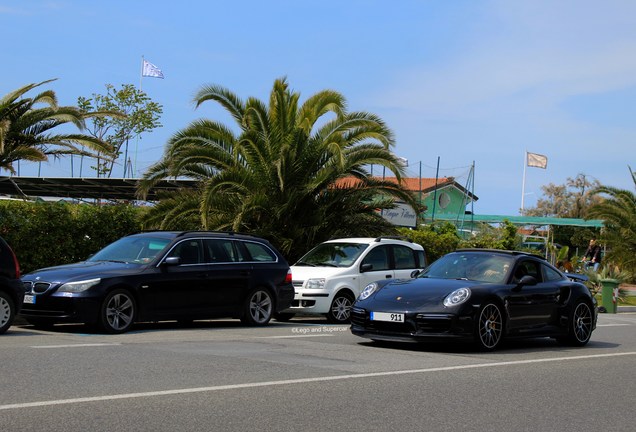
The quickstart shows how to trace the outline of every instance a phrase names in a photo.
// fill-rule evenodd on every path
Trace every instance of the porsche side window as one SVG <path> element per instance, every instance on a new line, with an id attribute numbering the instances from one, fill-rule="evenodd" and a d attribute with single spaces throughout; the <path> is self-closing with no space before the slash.
<path id="1" fill-rule="evenodd" d="M 555 281 L 562 280 L 563 276 L 558 272 L 551 268 L 547 266 L 542 266 L 544 270 L 545 280 L 548 281 Z"/>
<path id="2" fill-rule="evenodd" d="M 523 261 L 518 263 L 516 268 L 514 272 L 514 281 L 517 282 L 524 276 L 529 275 L 534 277 L 538 282 L 542 282 L 543 278 L 539 266 L 539 264 L 533 261 Z"/>

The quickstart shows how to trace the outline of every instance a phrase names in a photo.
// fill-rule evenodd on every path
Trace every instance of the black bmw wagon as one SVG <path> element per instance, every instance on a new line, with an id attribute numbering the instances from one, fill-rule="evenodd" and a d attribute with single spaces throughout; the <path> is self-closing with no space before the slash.
<path id="1" fill-rule="evenodd" d="M 96 325 L 99 330 L 109 333 L 122 333 L 128 331 L 135 322 L 174 320 L 188 322 L 195 320 L 228 317 L 241 319 L 245 324 L 258 326 L 267 324 L 275 313 L 288 308 L 294 296 L 290 267 L 282 255 L 266 240 L 254 236 L 224 232 L 178 232 L 156 231 L 136 234 L 124 237 L 107 246 L 83 262 L 40 269 L 23 276 L 25 295 L 21 315 L 31 324 L 42 327 L 61 322 L 75 322 Z"/>

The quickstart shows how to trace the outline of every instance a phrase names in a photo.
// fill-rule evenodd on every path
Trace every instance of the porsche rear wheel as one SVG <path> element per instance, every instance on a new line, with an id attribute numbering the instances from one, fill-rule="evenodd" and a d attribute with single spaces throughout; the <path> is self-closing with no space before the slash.
<path id="1" fill-rule="evenodd" d="M 491 351 L 497 348 L 501 342 L 504 332 L 504 319 L 500 306 L 494 303 L 486 303 L 480 307 L 477 317 L 477 326 L 475 330 L 475 343 L 480 350 Z"/>
<path id="2" fill-rule="evenodd" d="M 566 337 L 559 339 L 559 342 L 565 343 L 572 346 L 584 346 L 589 342 L 593 328 L 593 312 L 591 306 L 584 301 L 580 301 L 575 304 L 568 322 L 568 333 Z"/>

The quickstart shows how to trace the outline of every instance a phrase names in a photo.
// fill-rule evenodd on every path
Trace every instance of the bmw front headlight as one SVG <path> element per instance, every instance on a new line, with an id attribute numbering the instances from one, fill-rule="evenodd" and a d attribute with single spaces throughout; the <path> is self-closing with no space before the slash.
<path id="1" fill-rule="evenodd" d="M 81 281 L 71 282 L 63 284 L 60 288 L 58 288 L 57 292 L 62 292 L 77 293 L 85 291 L 94 286 L 98 284 L 102 280 L 99 278 L 94 279 L 86 280 Z"/>
<path id="2" fill-rule="evenodd" d="M 324 277 L 319 279 L 308 279 L 306 283 L 306 288 L 309 289 L 324 289 L 325 285 L 325 281 Z"/>
<path id="3" fill-rule="evenodd" d="M 461 288 L 456 290 L 451 293 L 445 298 L 443 302 L 444 306 L 448 307 L 455 306 L 459 305 L 465 302 L 470 298 L 471 292 L 470 288 Z"/>
<path id="4" fill-rule="evenodd" d="M 370 296 L 376 291 L 378 287 L 377 283 L 373 282 L 366 286 L 363 290 L 359 296 L 359 300 L 364 300 L 368 298 Z"/>

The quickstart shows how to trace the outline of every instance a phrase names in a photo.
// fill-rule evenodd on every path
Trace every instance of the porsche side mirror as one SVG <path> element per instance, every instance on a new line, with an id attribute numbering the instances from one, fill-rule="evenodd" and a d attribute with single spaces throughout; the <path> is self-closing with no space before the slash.
<path id="1" fill-rule="evenodd" d="M 525 275 L 519 280 L 518 285 L 524 285 L 533 286 L 537 284 L 537 282 L 536 278 L 530 275 Z"/>
<path id="2" fill-rule="evenodd" d="M 414 270 L 410 275 L 411 278 L 415 278 L 421 274 L 422 272 L 422 270 L 416 269 L 418 270 Z"/>

